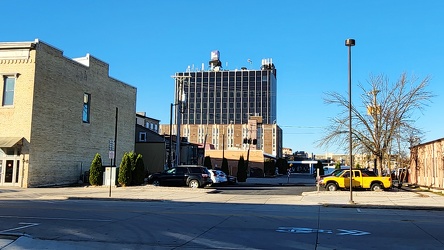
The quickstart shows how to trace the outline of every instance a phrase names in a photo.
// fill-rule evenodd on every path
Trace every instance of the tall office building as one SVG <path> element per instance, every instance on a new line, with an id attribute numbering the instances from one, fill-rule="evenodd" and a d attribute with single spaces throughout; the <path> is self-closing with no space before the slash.
<path id="1" fill-rule="evenodd" d="M 261 150 L 263 154 L 277 158 L 282 156 L 282 131 L 277 124 L 277 88 L 276 69 L 271 59 L 263 59 L 259 70 L 248 69 L 244 67 L 238 70 L 227 70 L 221 68 L 220 53 L 212 50 L 208 68 L 190 69 L 184 72 L 175 73 L 175 104 L 180 100 L 184 101 L 180 111 L 180 136 L 185 137 L 192 143 L 211 145 L 211 149 L 223 151 L 227 150 L 240 151 Z M 160 133 L 169 134 L 169 125 L 160 125 Z M 176 134 L 178 125 L 175 121 L 171 130 L 172 134 Z"/>
<path id="2" fill-rule="evenodd" d="M 183 111 L 183 124 L 246 124 L 251 116 L 261 116 L 263 124 L 271 124 L 276 123 L 277 116 L 276 89 L 277 91 L 276 71 L 275 67 L 271 59 L 263 59 L 260 71 L 243 68 L 240 70 L 222 70 L 218 51 L 211 52 L 211 58 L 208 71 L 201 71 L 176 73 L 176 76 L 191 76 L 183 85 L 183 94 L 186 99 L 186 107 Z M 176 87 L 176 100 L 179 91 Z"/>

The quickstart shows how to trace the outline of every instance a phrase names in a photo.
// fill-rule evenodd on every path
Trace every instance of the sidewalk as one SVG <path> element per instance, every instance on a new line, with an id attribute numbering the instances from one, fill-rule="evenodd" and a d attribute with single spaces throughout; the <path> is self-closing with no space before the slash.
<path id="1" fill-rule="evenodd" d="M 248 196 L 240 194 L 228 194 L 218 193 L 215 188 L 191 189 L 184 187 L 158 187 L 150 185 L 133 187 L 112 187 L 110 196 L 110 187 L 94 187 L 90 186 L 76 187 L 30 188 L 26 189 L 16 188 L 0 188 L 0 200 L 56 200 L 79 199 L 135 201 L 190 202 L 204 202 L 219 203 L 293 205 L 303 206 L 308 205 L 315 206 L 319 205 L 326 206 L 362 208 L 399 209 L 410 209 L 414 210 L 423 209 L 444 211 L 444 195 L 422 190 L 399 191 L 395 189 L 388 191 L 375 192 L 369 191 L 352 191 L 353 202 L 350 202 L 350 191 L 338 191 L 334 192 L 320 191 L 305 192 L 301 195 L 254 195 Z M 73 249 L 79 249 L 79 245 L 71 243 L 44 241 L 28 237 L 0 234 L 0 249 L 21 249 L 24 245 L 29 249 L 36 248 Z M 283 176 L 275 178 L 248 178 L 246 182 L 237 184 L 238 187 L 268 186 L 272 187 L 287 186 L 314 186 L 314 179 L 305 177 L 287 178 Z M 104 246 L 94 242 L 95 243 L 84 243 L 81 248 L 86 249 L 96 249 Z M 121 247 L 106 245 L 117 249 Z"/>
<path id="2" fill-rule="evenodd" d="M 241 194 L 226 194 L 218 192 L 215 188 L 191 189 L 184 187 L 160 187 L 149 185 L 132 187 L 114 187 L 110 188 L 105 186 L 97 187 L 88 186 L 78 187 L 30 188 L 26 189 L 16 188 L 0 188 L 0 200 L 33 200 L 96 199 L 105 200 L 150 201 L 199 202 L 225 203 L 301 205 L 315 205 L 349 207 L 367 207 L 402 209 L 423 209 L 444 210 L 444 195 L 423 190 L 403 191 L 396 189 L 378 192 L 366 191 L 353 191 L 351 200 L 349 191 L 341 191 L 329 192 L 322 188 L 317 191 L 305 192 L 301 195 L 256 195 L 248 196 Z M 314 186 L 314 180 L 303 176 L 289 179 L 283 176 L 274 178 L 248 178 L 246 182 L 235 184 L 240 187 L 269 186 Z"/>

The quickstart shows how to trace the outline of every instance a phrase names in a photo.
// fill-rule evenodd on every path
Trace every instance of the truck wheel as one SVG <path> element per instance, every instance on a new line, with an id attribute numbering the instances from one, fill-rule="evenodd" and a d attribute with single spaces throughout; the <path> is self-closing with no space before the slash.
<path id="1" fill-rule="evenodd" d="M 382 189 L 381 185 L 378 183 L 373 183 L 371 186 L 371 190 L 374 191 L 381 191 Z"/>
<path id="2" fill-rule="evenodd" d="M 330 191 L 336 191 L 338 188 L 336 184 L 334 183 L 328 183 L 326 187 L 327 190 Z"/>

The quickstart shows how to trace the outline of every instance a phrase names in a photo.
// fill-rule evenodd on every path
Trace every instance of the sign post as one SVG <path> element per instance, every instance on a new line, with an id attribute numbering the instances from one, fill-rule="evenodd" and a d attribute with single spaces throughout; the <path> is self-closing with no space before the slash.
<path id="1" fill-rule="evenodd" d="M 111 197 L 111 190 L 113 171 L 112 167 L 114 166 L 113 164 L 113 160 L 115 164 L 115 157 L 114 144 L 114 140 L 110 139 L 109 142 L 109 158 L 111 162 L 110 166 L 109 181 L 109 197 Z"/>

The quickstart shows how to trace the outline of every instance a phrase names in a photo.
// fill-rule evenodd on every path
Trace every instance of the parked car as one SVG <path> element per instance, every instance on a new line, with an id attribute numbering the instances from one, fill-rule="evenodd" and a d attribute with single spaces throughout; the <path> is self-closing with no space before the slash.
<path id="1" fill-rule="evenodd" d="M 227 183 L 230 184 L 236 184 L 237 182 L 237 177 L 230 175 L 228 175 L 227 178 Z"/>
<path id="2" fill-rule="evenodd" d="M 169 186 L 188 186 L 191 188 L 201 188 L 213 183 L 212 182 L 209 170 L 205 167 L 194 165 L 184 165 L 176 167 L 157 173 L 149 175 L 148 179 L 148 183 L 158 186 L 162 185 Z"/>
<path id="3" fill-rule="evenodd" d="M 214 185 L 215 184 L 222 184 L 227 182 L 228 181 L 227 176 L 223 171 L 219 170 L 209 170 L 211 175 L 211 179 Z"/>

